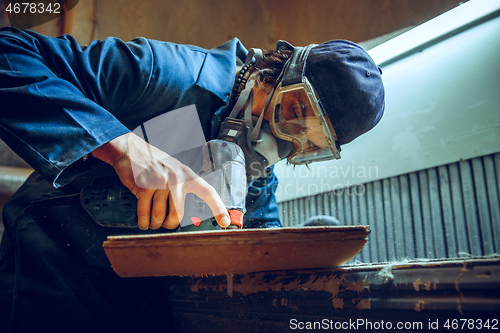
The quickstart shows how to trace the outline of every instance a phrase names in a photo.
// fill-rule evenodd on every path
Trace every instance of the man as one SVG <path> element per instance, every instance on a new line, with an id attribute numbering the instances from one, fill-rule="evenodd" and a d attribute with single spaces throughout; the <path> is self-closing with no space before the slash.
<path id="1" fill-rule="evenodd" d="M 379 70 L 364 50 L 348 41 L 334 41 L 298 49 L 281 40 L 271 52 L 252 50 L 248 53 L 236 39 L 211 50 L 139 38 L 127 43 L 111 38 L 81 48 L 70 35 L 52 39 L 35 33 L 8 28 L 0 31 L 0 137 L 36 170 L 6 205 L 3 214 L 6 229 L 0 249 L 0 305 L 2 309 L 0 327 L 18 332 L 33 331 L 42 327 L 51 331 L 142 331 L 171 325 L 168 313 L 168 279 L 120 279 L 113 273 L 101 246 L 107 235 L 162 232 L 176 229 L 184 214 L 183 203 L 187 193 L 194 193 L 207 202 L 220 226 L 229 225 L 228 214 L 222 201 L 214 189 L 185 165 L 165 152 L 147 143 L 131 131 L 145 122 L 168 112 L 194 104 L 206 141 L 215 138 L 224 130 L 223 120 L 227 118 L 244 119 L 250 133 L 248 142 L 249 184 L 244 225 L 248 227 L 280 227 L 274 192 L 277 182 L 271 166 L 282 158 L 296 164 L 339 158 L 340 146 L 371 129 L 381 118 L 384 107 L 384 91 Z M 96 224 L 81 207 L 53 204 L 30 206 L 33 201 L 77 193 L 98 176 L 118 176 L 137 198 L 138 229 L 105 228 Z M 147 179 L 137 179 L 136 169 L 147 169 Z"/>

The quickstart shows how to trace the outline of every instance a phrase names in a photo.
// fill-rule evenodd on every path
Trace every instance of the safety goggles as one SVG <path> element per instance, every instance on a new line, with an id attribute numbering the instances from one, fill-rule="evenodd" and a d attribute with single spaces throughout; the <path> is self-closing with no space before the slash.
<path id="1" fill-rule="evenodd" d="M 294 143 L 294 150 L 288 157 L 288 161 L 293 164 L 302 164 L 333 159 L 340 159 L 340 148 L 335 140 L 335 132 L 328 118 L 314 89 L 306 77 L 302 76 L 300 83 L 291 84 L 284 87 L 280 85 L 275 90 L 276 97 L 271 108 L 270 123 L 274 135 L 280 138 Z"/>
<path id="2" fill-rule="evenodd" d="M 315 45 L 311 44 L 305 47 L 294 47 L 292 55 L 283 69 L 281 81 L 272 93 L 270 123 L 273 134 L 277 137 L 294 143 L 294 149 L 288 157 L 288 161 L 293 164 L 305 164 L 313 162 L 335 159 L 340 159 L 340 146 L 336 140 L 335 131 L 315 90 L 305 75 L 306 61 L 310 51 Z"/>

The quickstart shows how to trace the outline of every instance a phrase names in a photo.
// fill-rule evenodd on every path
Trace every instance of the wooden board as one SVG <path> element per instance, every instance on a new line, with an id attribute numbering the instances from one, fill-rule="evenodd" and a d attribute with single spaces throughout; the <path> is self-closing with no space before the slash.
<path id="1" fill-rule="evenodd" d="M 342 265 L 355 256 L 366 243 L 369 230 L 368 226 L 341 226 L 325 227 L 316 227 L 255 229 L 184 232 L 165 234 L 130 236 L 110 236 L 104 243 L 104 249 L 116 273 L 122 277 L 209 275 L 235 274 L 266 271 L 300 269 L 323 268 Z"/>

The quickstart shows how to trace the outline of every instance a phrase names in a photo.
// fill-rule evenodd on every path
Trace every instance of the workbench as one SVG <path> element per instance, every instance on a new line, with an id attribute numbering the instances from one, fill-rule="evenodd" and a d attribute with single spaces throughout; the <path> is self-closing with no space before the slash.
<path id="1" fill-rule="evenodd" d="M 266 272 L 220 276 L 194 277 L 174 277 L 171 281 L 169 300 L 178 330 L 184 332 L 275 332 L 329 330 L 368 332 L 377 330 L 409 332 L 444 331 L 470 331 L 468 324 L 479 325 L 479 319 L 491 328 L 500 328 L 500 257 L 449 260 L 415 261 L 390 263 L 353 265 L 324 269 Z"/>

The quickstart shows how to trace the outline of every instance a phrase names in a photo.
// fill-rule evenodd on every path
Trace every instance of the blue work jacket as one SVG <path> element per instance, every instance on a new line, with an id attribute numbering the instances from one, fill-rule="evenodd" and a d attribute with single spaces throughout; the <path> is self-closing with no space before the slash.
<path id="1" fill-rule="evenodd" d="M 36 170 L 6 204 L 3 213 L 5 228 L 0 250 L 0 331 L 33 332 L 41 327 L 50 332 L 111 332 L 169 331 L 172 321 L 169 315 L 169 278 L 147 278 L 121 279 L 113 272 L 102 245 L 109 235 L 120 235 L 165 232 L 165 229 L 141 231 L 137 228 L 106 228 L 95 223 L 80 205 L 31 206 L 32 201 L 76 194 L 96 177 L 114 174 L 114 168 L 92 157 L 84 161 L 84 156 L 103 144 L 162 114 L 195 104 L 206 141 L 216 137 L 220 123 L 228 114 L 227 105 L 234 81 L 236 64 L 246 57 L 246 51 L 236 38 L 212 50 L 140 38 L 127 42 L 114 38 L 94 42 L 83 48 L 70 35 L 52 39 L 33 32 L 8 28 L 0 30 L 0 137 L 18 154 Z M 246 227 L 280 226 L 274 191 L 277 184 L 276 176 L 254 180 L 249 186 L 244 223 Z"/>
<path id="2" fill-rule="evenodd" d="M 236 65 L 246 58 L 247 51 L 236 38 L 210 50 L 188 45 L 183 45 L 141 38 L 126 42 L 116 38 L 108 38 L 103 41 L 95 41 L 86 47 L 81 47 L 72 36 L 67 35 L 56 38 L 46 37 L 31 31 L 8 28 L 0 30 L 0 137 L 38 173 L 55 188 L 67 187 L 69 191 L 77 191 L 105 168 L 100 161 L 84 161 L 84 157 L 103 144 L 164 113 L 195 104 L 206 141 L 216 137 L 221 123 L 230 111 L 226 108 L 234 82 Z M 274 192 L 278 180 L 272 175 L 267 178 L 254 181 L 249 185 L 245 223 L 248 227 L 279 226 L 279 217 Z"/>

